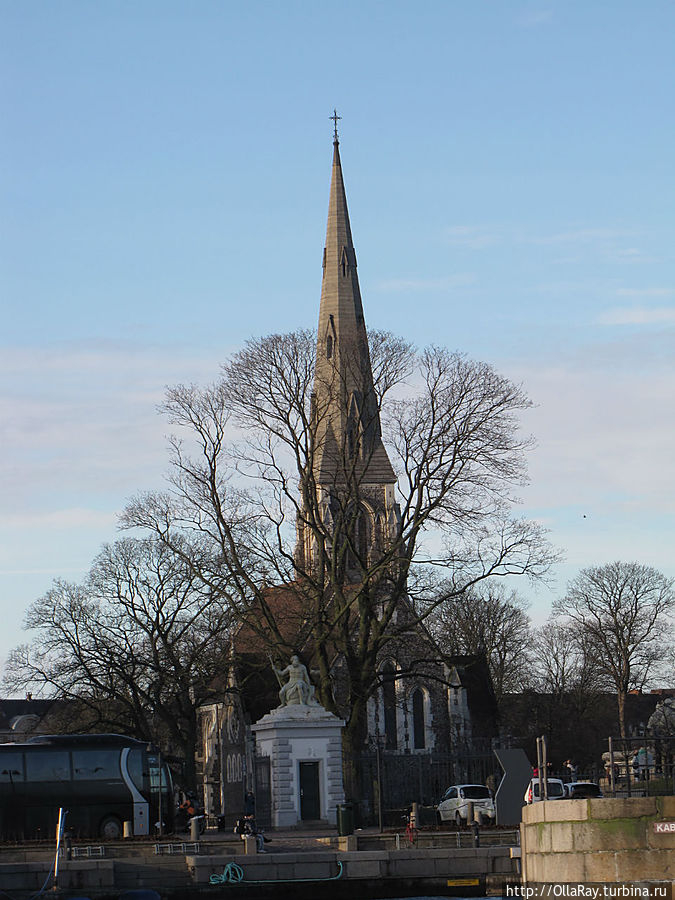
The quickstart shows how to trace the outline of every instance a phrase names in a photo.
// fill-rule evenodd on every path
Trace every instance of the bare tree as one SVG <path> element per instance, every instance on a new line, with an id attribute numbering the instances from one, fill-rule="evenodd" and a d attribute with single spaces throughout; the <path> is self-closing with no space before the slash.
<path id="1" fill-rule="evenodd" d="M 164 542 L 259 640 L 279 654 L 302 648 L 318 672 L 321 702 L 337 711 L 330 674 L 337 655 L 343 660 L 348 685 L 343 710 L 348 716 L 345 745 L 356 750 L 366 738 L 366 702 L 378 686 L 378 663 L 389 642 L 414 631 L 433 610 L 486 579 L 509 574 L 543 575 L 552 555 L 539 525 L 511 517 L 513 493 L 525 477 L 524 454 L 530 442 L 518 434 L 518 415 L 530 404 L 520 389 L 488 367 L 435 347 L 417 355 L 406 343 L 385 334 L 370 334 L 372 373 L 360 388 L 357 382 L 366 368 L 359 358 L 350 369 L 346 347 L 341 347 L 340 366 L 319 388 L 316 364 L 316 335 L 308 331 L 253 340 L 224 367 L 222 381 L 205 389 L 181 386 L 169 390 L 164 411 L 184 435 L 172 441 L 171 488 L 166 493 L 141 495 L 128 506 L 123 521 L 127 527 L 144 527 Z M 371 503 L 369 480 L 376 458 L 380 424 L 398 480 L 398 493 L 387 515 L 363 515 Z M 432 570 L 442 574 L 444 589 L 410 598 L 409 585 L 430 583 L 417 575 Z M 335 480 L 327 492 L 316 475 L 330 455 Z M 341 408 L 346 425 L 338 440 L 328 418 Z M 361 397 L 358 421 L 350 412 L 355 396 Z M 199 558 L 193 560 L 186 546 L 200 546 Z"/>
<path id="2" fill-rule="evenodd" d="M 25 627 L 36 631 L 34 643 L 16 649 L 10 656 L 6 683 L 11 689 L 42 688 L 57 697 L 75 702 L 81 728 L 87 725 L 92 729 L 111 728 L 149 740 L 157 739 L 184 760 L 187 784 L 193 785 L 197 731 L 196 706 L 213 696 L 214 682 L 227 664 L 231 616 L 230 610 L 214 600 L 207 586 L 186 567 L 181 557 L 155 539 L 128 539 L 104 546 L 83 586 L 60 581 L 28 609 Z M 192 554 L 196 561 L 198 553 L 193 547 Z"/>
<path id="3" fill-rule="evenodd" d="M 598 661 L 592 644 L 589 640 L 588 635 L 579 631 L 571 622 L 550 618 L 546 623 L 535 631 L 532 636 L 532 681 L 539 690 L 556 698 L 572 695 L 583 695 L 589 692 L 593 693 L 607 688 L 608 681 Z"/>
<path id="4" fill-rule="evenodd" d="M 675 593 L 672 581 L 653 568 L 635 563 L 614 562 L 603 566 L 584 569 L 568 586 L 566 596 L 554 603 L 553 611 L 569 623 L 579 641 L 584 641 L 594 657 L 601 675 L 611 682 L 617 694 L 620 735 L 626 738 L 625 707 L 628 690 L 642 688 L 655 667 L 664 657 L 672 643 L 672 613 L 675 608 Z"/>
<path id="5" fill-rule="evenodd" d="M 528 672 L 522 690 L 503 696 L 500 712 L 502 728 L 524 748 L 532 760 L 536 758 L 536 739 L 542 734 L 547 735 L 550 761 L 560 767 L 565 759 L 572 759 L 581 766 L 585 775 L 590 775 L 603 750 L 601 743 L 611 729 L 607 722 L 607 680 L 598 670 L 594 653 L 586 640 L 580 640 L 575 628 L 556 619 L 549 619 L 543 626 L 532 630 L 529 641 Z"/>
<path id="6" fill-rule="evenodd" d="M 529 651 L 532 638 L 531 622 L 526 611 L 528 604 L 513 591 L 507 593 L 502 584 L 488 583 L 467 591 L 441 606 L 430 622 L 431 630 L 439 644 L 450 653 L 485 654 L 498 703 L 504 694 L 520 691 L 528 680 L 531 663 Z"/>

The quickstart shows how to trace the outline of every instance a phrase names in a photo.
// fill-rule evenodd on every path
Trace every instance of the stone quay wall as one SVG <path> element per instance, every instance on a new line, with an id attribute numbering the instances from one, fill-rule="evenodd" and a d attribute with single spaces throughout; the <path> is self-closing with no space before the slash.
<path id="1" fill-rule="evenodd" d="M 529 884 L 557 882 L 562 883 L 581 883 L 598 882 L 613 883 L 675 881 L 675 832 L 656 832 L 654 823 L 675 821 L 675 796 L 642 798 L 613 798 L 543 801 L 524 807 L 521 828 L 522 880 Z"/>
<path id="2" fill-rule="evenodd" d="M 211 875 L 220 875 L 235 864 L 243 880 L 228 887 L 243 898 L 260 900 L 270 892 L 276 900 L 286 897 L 330 900 L 343 897 L 399 897 L 414 894 L 441 893 L 451 879 L 478 879 L 483 889 L 488 882 L 499 886 L 518 879 L 507 846 L 481 848 L 446 848 L 355 851 L 321 850 L 242 855 L 238 853 L 206 853 L 197 855 L 153 856 L 149 846 L 146 852 L 123 858 L 61 861 L 58 886 L 69 894 L 75 888 L 93 900 L 117 900 L 120 891 L 143 888 L 159 890 L 165 900 L 194 900 L 199 896 L 212 897 L 214 889 L 221 894 L 228 886 L 213 887 L 210 883 Z M 53 863 L 43 851 L 39 860 L 26 858 L 0 863 L 0 888 L 18 900 L 29 900 L 44 884 Z M 337 880 L 338 860 L 342 865 L 341 877 Z M 471 892 L 469 887 L 461 887 L 463 896 Z"/>
<path id="3" fill-rule="evenodd" d="M 229 863 L 237 863 L 242 869 L 244 882 L 290 882 L 307 879 L 324 880 L 336 876 L 338 859 L 343 865 L 341 883 L 353 880 L 366 880 L 373 881 L 414 879 L 421 884 L 427 879 L 441 879 L 498 876 L 507 881 L 513 880 L 513 866 L 508 847 L 485 847 L 487 848 L 384 851 L 363 851 L 339 853 L 328 851 L 285 853 L 221 858 L 197 856 L 187 858 L 188 867 L 193 874 L 195 885 L 208 885 L 211 874 L 220 874 Z"/>

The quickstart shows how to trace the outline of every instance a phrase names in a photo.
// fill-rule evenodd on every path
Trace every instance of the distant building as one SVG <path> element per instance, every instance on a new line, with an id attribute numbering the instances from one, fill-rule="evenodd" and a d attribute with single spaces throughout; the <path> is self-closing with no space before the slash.
<path id="1" fill-rule="evenodd" d="M 597 778 L 604 774 L 603 757 L 609 750 L 608 738 L 613 737 L 616 751 L 622 746 L 629 754 L 652 737 L 659 725 L 666 732 L 670 721 L 669 708 L 675 705 L 675 689 L 662 689 L 646 692 L 632 691 L 627 694 L 625 711 L 627 736 L 625 747 L 619 735 L 617 700 L 615 693 L 603 691 L 580 694 L 573 692 L 557 694 L 543 693 L 532 690 L 504 695 L 500 704 L 501 739 L 503 744 L 522 747 L 532 762 L 536 761 L 536 738 L 543 734 L 548 738 L 548 758 L 558 775 L 567 775 L 563 762 L 568 759 L 574 760 L 583 776 Z"/>
<path id="2" fill-rule="evenodd" d="M 5 743 L 11 742 L 15 743 L 22 742 L 35 735 L 50 732 L 54 726 L 54 721 L 63 706 L 63 701 L 34 699 L 30 693 L 23 699 L 0 699 L 0 742 Z"/>

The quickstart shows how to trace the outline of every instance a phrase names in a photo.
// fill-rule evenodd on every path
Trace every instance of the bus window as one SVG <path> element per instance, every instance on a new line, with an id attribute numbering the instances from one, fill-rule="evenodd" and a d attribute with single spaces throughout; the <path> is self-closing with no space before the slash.
<path id="1" fill-rule="evenodd" d="M 134 784 L 140 792 L 144 792 L 143 767 L 143 751 L 140 749 L 133 748 L 129 750 L 128 761 L 128 770 Z"/>
<path id="2" fill-rule="evenodd" d="M 37 782 L 59 782 L 70 781 L 70 763 L 68 751 L 57 751 L 51 750 L 38 750 L 26 754 L 26 777 L 28 781 Z"/>
<path id="3" fill-rule="evenodd" d="M 23 767 L 23 753 L 3 753 L 0 758 L 0 782 L 12 784 L 23 780 L 24 776 Z"/>
<path id="4" fill-rule="evenodd" d="M 85 750 L 72 750 L 73 780 L 120 780 L 120 754 L 119 749 L 110 750 L 98 749 L 89 749 Z"/>
<path id="5" fill-rule="evenodd" d="M 159 759 L 156 754 L 148 754 L 147 758 L 150 781 L 150 788 L 153 792 L 158 790 L 160 786 L 160 776 Z M 165 787 L 164 779 L 162 785 L 162 787 Z"/>

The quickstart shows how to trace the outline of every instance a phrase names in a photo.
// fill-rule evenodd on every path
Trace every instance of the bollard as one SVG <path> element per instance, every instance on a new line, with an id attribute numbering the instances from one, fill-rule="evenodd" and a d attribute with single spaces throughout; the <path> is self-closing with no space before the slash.
<path id="1" fill-rule="evenodd" d="M 242 839 L 244 842 L 244 852 L 246 855 L 255 854 L 257 853 L 257 844 L 255 835 L 242 835 Z"/>
<path id="2" fill-rule="evenodd" d="M 480 827 L 478 822 L 475 819 L 471 824 L 473 836 L 474 847 L 478 848 L 480 845 Z"/>
<path id="3" fill-rule="evenodd" d="M 469 825 L 473 822 L 474 818 L 474 803 L 470 800 L 467 805 L 466 824 Z"/>
<path id="4" fill-rule="evenodd" d="M 123 826 L 123 838 L 126 839 L 131 838 L 133 834 L 132 825 L 132 821 L 124 821 Z"/>
<path id="5" fill-rule="evenodd" d="M 189 822 L 190 840 L 193 842 L 198 842 L 200 834 L 200 816 L 194 816 L 190 818 Z"/>

